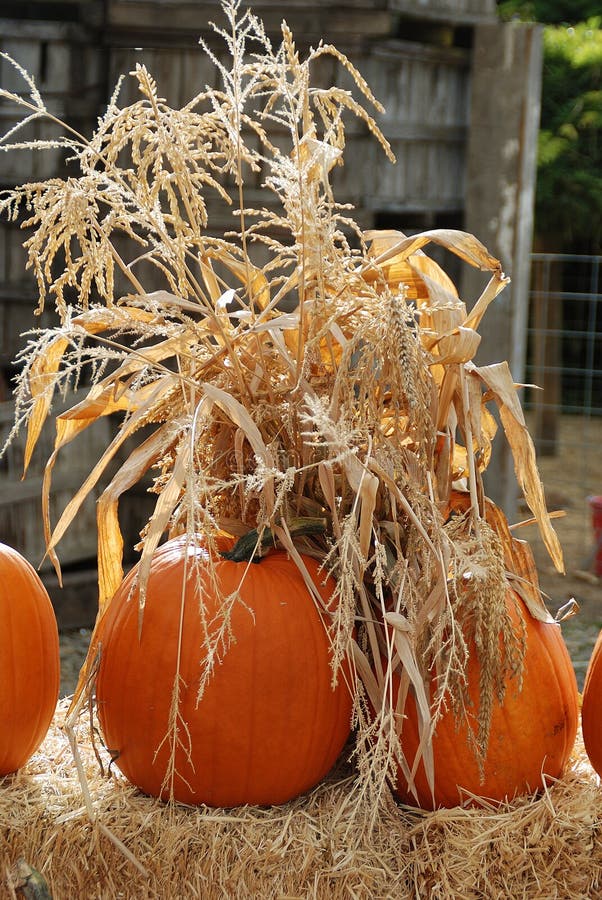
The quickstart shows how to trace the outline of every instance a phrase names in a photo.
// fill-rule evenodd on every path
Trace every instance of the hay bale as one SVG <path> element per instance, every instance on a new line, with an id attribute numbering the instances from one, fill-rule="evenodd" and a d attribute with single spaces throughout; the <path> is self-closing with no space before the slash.
<path id="1" fill-rule="evenodd" d="M 93 824 L 88 817 L 69 742 L 61 727 L 69 699 L 60 701 L 53 724 L 43 745 L 21 772 L 0 782 L 0 895 L 12 896 L 7 874 L 21 856 L 42 873 L 55 898 L 120 898 L 227 897 L 406 898 L 506 898 L 510 897 L 591 898 L 602 890 L 602 796 L 600 781 L 589 764 L 579 737 L 567 774 L 539 798 L 523 798 L 500 808 L 459 808 L 426 813 L 401 807 L 387 794 L 371 828 L 373 810 L 353 795 L 354 773 L 344 760 L 326 781 L 308 795 L 281 807 L 270 809 L 248 808 L 225 811 L 167 805 L 136 792 L 114 769 L 102 775 L 84 720 L 77 728 L 78 743 L 97 821 Z M 122 841 L 133 860 L 110 839 L 104 828 Z"/>

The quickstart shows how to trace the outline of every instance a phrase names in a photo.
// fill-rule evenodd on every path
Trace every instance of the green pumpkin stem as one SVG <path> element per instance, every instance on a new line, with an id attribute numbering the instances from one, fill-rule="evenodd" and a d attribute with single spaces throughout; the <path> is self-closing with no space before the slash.
<path id="1" fill-rule="evenodd" d="M 276 546 L 276 537 L 268 526 L 261 530 L 253 529 L 239 539 L 231 550 L 222 552 L 221 556 L 225 559 L 235 562 L 250 562 L 259 563 L 263 557 L 262 550 Z M 319 517 L 297 517 L 287 521 L 287 528 L 292 537 L 314 534 L 321 534 L 325 532 L 327 524 L 327 519 Z"/>

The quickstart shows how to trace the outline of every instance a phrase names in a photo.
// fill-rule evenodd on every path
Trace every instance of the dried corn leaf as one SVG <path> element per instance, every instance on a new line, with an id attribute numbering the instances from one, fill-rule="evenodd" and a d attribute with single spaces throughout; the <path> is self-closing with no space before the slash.
<path id="1" fill-rule="evenodd" d="M 364 560 L 368 558 L 372 536 L 373 518 L 376 505 L 376 499 L 379 486 L 379 479 L 362 465 L 355 456 L 347 456 L 343 463 L 350 485 L 355 492 L 360 505 L 359 520 L 359 548 Z"/>
<path id="2" fill-rule="evenodd" d="M 97 504 L 98 556 L 99 614 L 102 614 L 123 578 L 123 542 L 118 515 L 118 502 L 123 493 L 138 483 L 154 462 L 161 458 L 173 441 L 173 434 L 169 425 L 163 425 L 140 444 L 134 448 L 126 460 L 120 467 L 102 493 Z"/>
<path id="3" fill-rule="evenodd" d="M 418 274 L 428 291 L 428 300 L 431 305 L 463 305 L 459 299 L 457 288 L 452 280 L 438 263 L 420 250 L 408 257 L 408 262 L 414 272 Z"/>
<path id="4" fill-rule="evenodd" d="M 463 363 L 472 360 L 478 349 L 481 340 L 480 336 L 474 329 L 458 326 L 452 330 L 437 335 L 428 344 L 430 350 L 438 350 L 435 359 L 436 364 L 447 366 L 457 363 Z"/>
<path id="5" fill-rule="evenodd" d="M 28 418 L 27 436 L 24 454 L 24 475 L 26 474 L 34 450 L 51 407 L 58 373 L 65 353 L 71 341 L 67 334 L 58 333 L 51 342 L 43 347 L 43 351 L 33 358 L 28 375 L 28 385 L 31 397 L 34 402 L 32 410 Z M 92 336 L 107 330 L 123 327 L 133 319 L 137 321 L 150 322 L 154 318 L 148 311 L 127 307 L 114 307 L 110 309 L 91 309 L 73 318 L 71 325 L 76 334 L 79 328 Z"/>
<path id="6" fill-rule="evenodd" d="M 515 472 L 526 501 L 538 523 L 542 538 L 553 562 L 559 572 L 564 573 L 563 553 L 546 507 L 544 489 L 537 469 L 535 449 L 527 427 L 514 383 L 507 362 L 482 367 L 474 367 L 473 371 L 482 379 L 496 400 L 505 434 L 513 454 Z"/>
<path id="7" fill-rule="evenodd" d="M 381 266 L 388 261 L 396 257 L 406 259 L 431 242 L 435 243 L 449 250 L 469 264 L 481 270 L 495 272 L 500 278 L 501 272 L 500 262 L 490 254 L 484 245 L 474 236 L 466 232 L 448 229 L 436 229 L 422 232 L 416 235 L 402 238 L 381 252 L 374 260 L 374 264 Z"/>
<path id="8" fill-rule="evenodd" d="M 338 504 L 335 480 L 332 466 L 322 461 L 318 465 L 318 473 L 320 485 L 324 499 L 328 505 L 332 519 L 334 535 L 337 539 L 341 536 L 341 531 L 338 516 Z"/>
<path id="9" fill-rule="evenodd" d="M 405 297 L 409 300 L 417 300 L 421 306 L 427 303 L 435 305 L 450 305 L 455 306 L 459 303 L 457 291 L 453 282 L 439 265 L 419 249 L 408 256 L 403 249 L 385 262 L 368 268 L 363 274 L 366 281 L 373 282 L 381 270 L 389 286 L 393 289 L 403 289 Z M 370 244 L 368 260 L 377 260 L 390 250 L 399 246 L 401 242 L 407 240 L 407 236 L 400 231 L 389 230 L 385 231 L 366 231 L 363 236 Z"/>
<path id="10" fill-rule="evenodd" d="M 57 422 L 57 440 L 55 448 L 46 465 L 43 478 L 42 501 L 43 517 L 46 540 L 47 553 L 52 560 L 60 579 L 60 565 L 54 549 L 75 518 L 82 504 L 101 478 L 107 466 L 124 443 L 144 421 L 155 400 L 162 392 L 165 386 L 162 382 L 150 395 L 146 403 L 133 412 L 131 416 L 125 420 L 112 440 L 93 467 L 90 473 L 63 511 L 54 529 L 51 528 L 49 509 L 52 471 L 65 434 L 65 443 L 81 430 L 77 427 L 79 420 L 64 419 Z M 177 381 L 175 374 L 172 380 Z"/>
<path id="11" fill-rule="evenodd" d="M 382 690 L 374 673 L 374 665 L 358 644 L 356 640 L 352 640 L 352 651 L 354 664 L 365 690 L 371 705 L 374 710 L 380 709 L 382 702 Z"/>
<path id="12" fill-rule="evenodd" d="M 159 497 L 149 521 L 138 566 L 137 582 L 139 609 L 139 632 L 142 627 L 148 581 L 153 556 L 167 528 L 170 519 L 180 499 L 185 485 L 190 475 L 190 461 L 192 457 L 192 448 L 186 442 L 182 447 L 178 448 L 176 459 L 172 472 Z"/>
<path id="13" fill-rule="evenodd" d="M 474 305 L 466 319 L 465 326 L 470 328 L 477 329 L 488 307 L 498 295 L 509 283 L 509 279 L 500 270 L 495 273 L 486 286 L 481 295 Z"/>
<path id="14" fill-rule="evenodd" d="M 249 300 L 249 305 L 260 310 L 268 308 L 270 304 L 270 286 L 263 272 L 252 264 L 248 259 L 241 261 L 237 259 L 231 254 L 223 251 L 217 252 L 211 252 L 211 256 L 229 269 L 245 287 Z"/>
<path id="15" fill-rule="evenodd" d="M 274 462 L 269 451 L 264 442 L 261 432 L 253 420 L 249 412 L 237 399 L 227 392 L 210 383 L 202 383 L 202 388 L 208 398 L 225 412 L 234 424 L 238 426 L 245 435 L 254 452 L 262 461 L 267 468 L 274 467 Z"/>
<path id="16" fill-rule="evenodd" d="M 432 723 L 430 704 L 425 688 L 424 675 L 418 663 L 412 637 L 413 629 L 405 616 L 393 611 L 385 612 L 385 621 L 393 629 L 392 637 L 394 649 L 398 655 L 402 666 L 400 678 L 402 683 L 406 681 L 411 684 L 416 703 L 417 719 L 420 741 L 418 749 L 410 771 L 409 788 L 413 789 L 413 777 L 420 762 L 422 761 L 430 790 L 434 792 L 434 759 L 431 739 Z M 398 730 L 403 734 L 403 719 Z M 405 684 L 402 692 L 405 696 Z"/>
<path id="17" fill-rule="evenodd" d="M 28 420 L 27 436 L 24 454 L 24 462 L 23 477 L 27 472 L 32 455 L 51 407 L 55 381 L 55 376 L 59 369 L 63 355 L 69 343 L 67 339 L 59 336 L 46 348 L 44 354 L 37 356 L 32 363 L 29 378 L 30 393 L 35 402 Z"/>

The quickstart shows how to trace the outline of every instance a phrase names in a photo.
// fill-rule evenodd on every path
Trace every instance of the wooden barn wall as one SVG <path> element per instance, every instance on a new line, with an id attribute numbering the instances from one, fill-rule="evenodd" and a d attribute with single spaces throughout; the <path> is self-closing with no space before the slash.
<path id="1" fill-rule="evenodd" d="M 389 7 L 399 13 L 422 19 L 447 23 L 462 23 L 472 25 L 490 21 L 496 16 L 496 0 L 428 0 L 428 2 L 417 2 L 417 0 L 390 0 Z"/>
<path id="2" fill-rule="evenodd" d="M 89 131 L 104 100 L 104 61 L 93 35 L 83 28 L 67 22 L 20 21 L 0 18 L 0 50 L 14 58 L 34 79 L 50 112 L 69 123 L 75 129 Z M 59 148 L 38 153 L 3 153 L 0 174 L 2 184 L 17 184 L 25 181 L 46 179 L 60 172 L 63 166 L 63 153 Z M 4 89 L 20 93 L 28 93 L 28 88 L 20 73 L 6 62 L 1 62 L 0 83 Z M 33 139 L 47 140 L 60 135 L 62 130 L 43 119 L 37 119 L 21 134 Z M 15 108 L 3 103 L 0 107 L 0 125 L 3 134 L 21 117 L 21 113 Z"/>
<path id="3" fill-rule="evenodd" d="M 44 533 L 41 524 L 42 509 L 41 505 L 42 485 L 45 462 L 52 452 L 54 444 L 54 430 L 50 422 L 44 428 L 26 478 L 22 481 L 25 435 L 23 428 L 10 445 L 0 463 L 0 541 L 16 546 L 33 564 L 45 571 L 51 569 L 51 562 L 45 555 Z M 97 454 L 97 448 L 111 442 L 109 419 L 104 419 L 80 435 L 76 441 L 63 447 L 53 475 L 53 488 L 50 505 L 51 520 L 56 523 L 61 512 L 89 474 L 90 464 Z M 68 568 L 84 560 L 94 560 L 97 550 L 96 541 L 95 502 L 101 489 L 98 485 L 79 511 L 75 526 L 69 529 L 59 546 L 60 563 Z M 0 403 L 0 441 L 4 441 L 13 424 L 14 412 L 13 403 Z M 55 410 L 60 412 L 60 403 L 55 405 Z"/>

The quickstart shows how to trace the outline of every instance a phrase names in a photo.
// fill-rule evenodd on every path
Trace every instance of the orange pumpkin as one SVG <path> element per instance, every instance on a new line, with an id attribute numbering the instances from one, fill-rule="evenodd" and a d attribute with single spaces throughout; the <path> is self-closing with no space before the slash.
<path id="1" fill-rule="evenodd" d="M 184 536 L 168 541 L 157 550 L 152 560 L 141 632 L 138 637 L 138 596 L 134 569 L 128 575 L 111 601 L 100 628 L 101 656 L 96 688 L 98 717 L 107 747 L 116 755 L 115 762 L 129 781 L 147 793 L 188 803 L 227 807 L 249 804 L 269 805 L 282 803 L 310 789 L 329 772 L 349 736 L 352 707 L 347 668 L 340 672 L 338 685 L 332 689 L 331 653 L 326 627 L 296 565 L 281 551 L 273 551 L 257 564 L 220 559 L 214 561 L 215 583 L 210 580 L 206 549 L 191 546 Z M 223 623 L 221 601 L 239 591 L 239 600 L 233 604 L 230 625 L 233 642 L 217 663 L 198 702 L 199 683 L 208 657 L 199 611 L 201 603 L 212 636 Z M 330 603 L 335 588 L 332 579 L 325 584 L 314 559 L 302 558 L 325 603 Z M 170 716 L 179 649 L 178 744 L 170 744 Z M 201 566 L 192 574 L 194 557 Z"/>
<path id="2" fill-rule="evenodd" d="M 562 774 L 574 744 L 578 722 L 578 697 L 575 675 L 559 625 L 534 620 L 520 599 L 519 606 L 526 625 L 526 650 L 521 691 L 513 679 L 508 683 L 503 706 L 494 701 L 489 742 L 482 780 L 477 761 L 470 746 L 466 722 L 458 723 L 449 708 L 439 721 L 433 739 L 434 773 L 434 794 L 430 790 L 421 760 L 415 776 L 416 797 L 410 790 L 402 772 L 398 772 L 397 794 L 404 803 L 427 809 L 456 806 L 466 802 L 469 794 L 495 801 L 501 801 L 539 790 L 547 778 L 557 778 Z M 413 696 L 408 696 L 400 741 L 406 757 L 411 767 L 419 745 L 417 714 Z M 480 667 L 476 655 L 472 652 L 467 669 L 468 686 L 473 712 L 478 709 Z M 520 622 L 514 603 L 509 602 L 508 607 L 516 628 Z M 395 682 L 395 697 L 399 682 Z"/>
<path id="3" fill-rule="evenodd" d="M 60 661 L 57 622 L 51 602 L 42 582 L 30 563 L 13 548 L 0 543 L 0 776 L 14 772 L 26 763 L 45 737 L 54 714 L 58 697 L 60 680 Z"/>
<path id="4" fill-rule="evenodd" d="M 602 630 L 599 634 L 589 662 L 585 677 L 582 698 L 582 731 L 585 749 L 592 765 L 598 774 L 602 776 Z"/>

